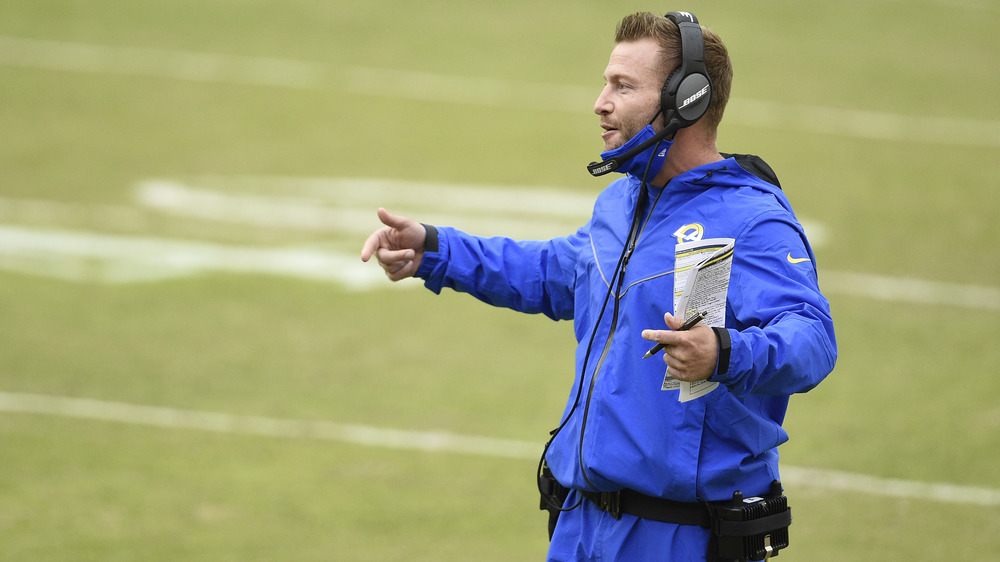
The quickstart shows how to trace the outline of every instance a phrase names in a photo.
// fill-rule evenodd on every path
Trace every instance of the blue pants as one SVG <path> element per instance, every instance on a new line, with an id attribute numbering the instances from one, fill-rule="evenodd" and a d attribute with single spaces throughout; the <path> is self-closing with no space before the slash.
<path id="1" fill-rule="evenodd" d="M 674 562 L 705 561 L 710 530 L 695 526 L 685 526 L 642 519 L 626 514 L 617 520 L 584 498 L 580 506 L 570 511 L 563 512 L 560 516 L 551 541 L 547 560 L 551 562 L 590 561 L 665 561 Z M 571 492 L 563 506 L 572 506 L 582 499 L 577 492 Z"/>

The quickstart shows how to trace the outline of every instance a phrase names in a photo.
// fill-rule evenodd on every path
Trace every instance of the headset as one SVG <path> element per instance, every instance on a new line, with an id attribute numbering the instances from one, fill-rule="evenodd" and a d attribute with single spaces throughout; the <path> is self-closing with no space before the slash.
<path id="1" fill-rule="evenodd" d="M 681 46 L 681 63 L 666 79 L 661 92 L 661 111 L 664 117 L 665 125 L 664 129 L 640 145 L 625 153 L 599 163 L 593 162 L 587 166 L 590 173 L 595 177 L 604 175 L 618 168 L 625 162 L 682 128 L 692 125 L 704 115 L 710 105 L 712 96 L 712 86 L 705 64 L 705 50 L 701 27 L 696 17 L 689 12 L 674 11 L 664 15 L 678 26 Z"/>

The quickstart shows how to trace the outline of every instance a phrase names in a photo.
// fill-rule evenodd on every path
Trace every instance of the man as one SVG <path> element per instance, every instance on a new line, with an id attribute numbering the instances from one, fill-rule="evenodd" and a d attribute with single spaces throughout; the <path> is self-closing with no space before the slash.
<path id="1" fill-rule="evenodd" d="M 813 253 L 771 169 L 756 157 L 724 157 L 716 147 L 716 134 L 729 94 L 732 72 L 726 49 L 716 34 L 699 26 L 691 14 L 672 12 L 667 18 L 646 13 L 630 15 L 620 23 L 605 75 L 606 85 L 596 102 L 607 162 L 616 157 L 620 177 L 598 196 L 590 221 L 574 234 L 541 242 L 475 237 L 450 228 L 426 226 L 379 208 L 378 216 L 385 226 L 366 239 L 361 257 L 366 262 L 374 255 L 392 281 L 415 276 L 436 293 L 446 286 L 497 306 L 573 321 L 577 340 L 576 378 L 560 425 L 544 452 L 545 467 L 568 492 L 559 515 L 550 541 L 549 560 L 703 560 L 717 557 L 719 539 L 704 519 L 707 502 L 731 501 L 736 490 L 747 497 L 767 495 L 779 478 L 777 447 L 788 438 L 781 426 L 790 394 L 810 390 L 832 370 L 837 353 L 829 304 L 819 291 Z M 733 238 L 735 246 L 722 327 L 699 324 L 682 332 L 683 313 L 674 309 L 676 245 L 701 238 Z M 704 66 L 711 84 L 711 100 L 703 116 L 678 126 L 678 115 L 710 89 L 696 86 L 693 94 L 665 103 L 660 90 L 687 67 L 691 23 L 704 35 Z M 710 393 L 681 402 L 674 381 L 719 383 Z M 655 343 L 664 344 L 663 365 L 642 355 Z M 658 132 L 674 136 L 629 156 L 629 151 L 655 141 Z"/>

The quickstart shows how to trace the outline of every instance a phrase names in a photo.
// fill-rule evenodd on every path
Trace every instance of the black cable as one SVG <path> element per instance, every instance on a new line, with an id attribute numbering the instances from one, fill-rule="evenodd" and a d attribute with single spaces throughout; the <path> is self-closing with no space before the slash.
<path id="1" fill-rule="evenodd" d="M 608 289 L 589 341 L 576 394 L 571 408 L 557 428 L 551 431 L 549 440 L 545 444 L 537 468 L 537 484 L 540 494 L 550 509 L 560 511 L 569 511 L 577 508 L 582 504 L 583 498 L 571 507 L 566 508 L 552 504 L 548 496 L 543 491 L 541 481 L 547 451 L 556 437 L 572 417 L 578 407 L 584 384 L 588 365 L 596 335 L 615 287 L 615 282 L 620 276 L 624 279 L 624 269 L 623 265 L 638 241 L 638 235 L 645 228 L 660 197 L 665 189 L 658 194 L 650 209 L 649 215 L 640 229 L 639 224 L 642 213 L 642 207 L 648 197 L 646 181 L 650 167 L 654 158 L 651 157 L 647 163 L 640 184 L 640 191 L 638 195 L 632 223 L 628 238 L 616 265 L 614 274 L 608 283 Z M 662 138 L 655 145 L 652 153 L 656 154 L 662 142 Z M 617 316 L 617 297 L 614 313 Z M 583 428 L 581 428 L 581 441 L 583 437 Z M 659 113 L 653 117 L 654 121 Z"/>

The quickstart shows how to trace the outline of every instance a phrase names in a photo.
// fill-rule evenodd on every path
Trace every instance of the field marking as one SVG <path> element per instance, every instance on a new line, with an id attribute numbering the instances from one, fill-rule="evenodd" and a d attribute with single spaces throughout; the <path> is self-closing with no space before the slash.
<path id="1" fill-rule="evenodd" d="M 134 192 L 135 205 L 84 205 L 58 201 L 0 198 L 0 225 L 5 223 L 55 226 L 80 223 L 81 219 L 89 219 L 90 224 L 133 230 L 149 229 L 155 216 L 165 215 L 187 219 L 210 221 L 218 225 L 236 224 L 265 229 L 341 233 L 360 236 L 358 243 L 379 226 L 375 211 L 380 205 L 398 214 L 410 214 L 425 223 L 451 226 L 483 236 L 503 235 L 518 239 L 545 239 L 572 233 L 589 220 L 596 195 L 537 186 L 504 186 L 477 184 L 450 184 L 374 178 L 311 178 L 268 176 L 206 176 L 190 180 L 149 179 L 138 182 Z M 809 220 L 800 220 L 813 247 L 822 247 L 827 241 L 827 230 L 823 224 Z"/>
<path id="2" fill-rule="evenodd" d="M 205 176 L 189 181 L 155 179 L 140 181 L 136 187 L 136 202 L 143 207 L 175 215 L 269 227 L 341 231 L 368 236 L 378 225 L 373 219 L 375 209 L 381 206 L 400 214 L 415 213 L 422 223 L 451 226 L 483 236 L 504 236 L 520 239 L 546 239 L 574 232 L 591 218 L 596 193 L 581 193 L 540 186 L 505 186 L 481 184 L 451 184 L 379 178 L 312 178 L 269 176 Z M 799 219 L 812 246 L 819 249 L 828 241 L 827 230 L 822 223 L 806 219 Z M 335 205 L 338 211 L 331 215 L 323 211 L 325 205 Z M 0 198 L 0 214 L 4 204 Z"/>
<path id="3" fill-rule="evenodd" d="M 495 107 L 511 107 L 575 113 L 588 113 L 598 93 L 597 87 L 564 84 L 531 82 L 357 66 L 339 67 L 317 62 L 284 58 L 242 56 L 142 47 L 112 46 L 0 36 L 0 65 L 80 73 L 154 77 L 189 81 L 306 89 L 338 90 L 358 95 Z M 735 98 L 730 101 L 726 122 L 734 125 L 881 140 L 991 147 L 1000 147 L 1000 121 L 912 115 Z"/>
<path id="4" fill-rule="evenodd" d="M 888 301 L 918 304 L 942 305 L 952 307 L 1000 311 L 1000 288 L 987 286 L 923 280 L 912 278 L 898 277 L 850 272 L 820 270 L 819 276 L 821 289 L 825 292 Z"/>
<path id="5" fill-rule="evenodd" d="M 435 183 L 373 178 L 302 178 L 249 176 L 244 177 L 207 177 L 188 182 L 172 180 L 144 180 L 136 186 L 136 203 L 145 208 L 172 215 L 264 227 L 344 232 L 365 237 L 380 226 L 375 212 L 382 205 L 395 213 L 417 213 L 422 223 L 448 225 L 487 236 L 502 235 L 523 239 L 546 239 L 574 232 L 590 218 L 595 196 L 547 188 Z"/>
<path id="6" fill-rule="evenodd" d="M 130 283 L 158 281 L 210 272 L 275 275 L 336 283 L 353 290 L 368 289 L 385 281 L 381 269 L 362 263 L 358 255 L 300 247 L 273 247 L 235 246 L 145 237 L 121 236 L 52 229 L 37 229 L 0 225 L 0 269 L 75 281 L 95 281 L 111 283 Z"/>
<path id="7" fill-rule="evenodd" d="M 389 284 L 377 266 L 360 263 L 358 254 L 304 246 L 242 246 L 153 237 L 101 234 L 62 227 L 87 216 L 101 225 L 146 231 L 153 217 L 165 215 L 207 221 L 217 225 L 235 224 L 261 228 L 346 234 L 359 243 L 379 225 L 373 211 L 379 204 L 432 224 L 447 224 L 483 235 L 504 235 L 524 239 L 543 239 L 572 232 L 589 217 L 594 196 L 535 186 L 509 187 L 482 185 L 457 185 L 372 178 L 308 178 L 257 176 L 207 176 L 185 181 L 157 179 L 138 182 L 135 191 L 135 205 L 81 205 L 59 202 L 0 198 L 0 269 L 70 280 L 121 283 L 154 281 L 211 272 L 266 274 L 333 282 L 352 290 L 418 287 L 418 283 Z M 1000 288 L 823 269 L 819 279 L 824 292 L 894 302 L 937 305 L 982 310 L 1000 310 Z M 804 227 L 814 247 L 821 247 L 829 238 L 823 224 L 803 220 Z"/>
<path id="8" fill-rule="evenodd" d="M 375 264 L 363 264 L 357 254 L 303 247 L 237 246 L 146 237 L 119 236 L 76 231 L 17 227 L 0 225 L 0 270 L 44 276 L 71 281 L 118 283 L 152 282 L 209 273 L 263 274 L 334 283 L 354 291 L 416 288 L 423 285 L 414 280 L 398 283 L 390 283 Z M 820 286 L 827 295 L 837 294 L 883 301 L 993 311 L 1000 311 L 1000 288 L 848 272 L 821 270 Z"/>
<path id="9" fill-rule="evenodd" d="M 22 393 L 0 392 L 0 413 L 30 414 L 151 426 L 162 428 L 198 430 L 222 433 L 297 439 L 311 439 L 385 448 L 437 453 L 462 454 L 537 461 L 542 449 L 541 443 L 517 440 L 458 434 L 445 431 L 414 431 L 314 420 L 301 420 L 254 416 L 247 416 L 89 399 Z M 899 498 L 993 507 L 1000 506 L 1000 490 L 938 482 L 924 482 L 879 477 L 851 472 L 787 466 L 782 466 L 783 482 L 788 485 Z"/>
<path id="10" fill-rule="evenodd" d="M 443 431 L 411 431 L 315 420 L 284 419 L 256 416 L 244 416 L 88 399 L 21 393 L 0 392 L 0 412 L 34 414 L 181 429 L 191 429 L 227 433 L 301 439 L 314 439 L 388 448 L 433 452 L 446 452 L 521 459 L 539 457 L 541 444 L 514 440 L 461 435 Z"/>

